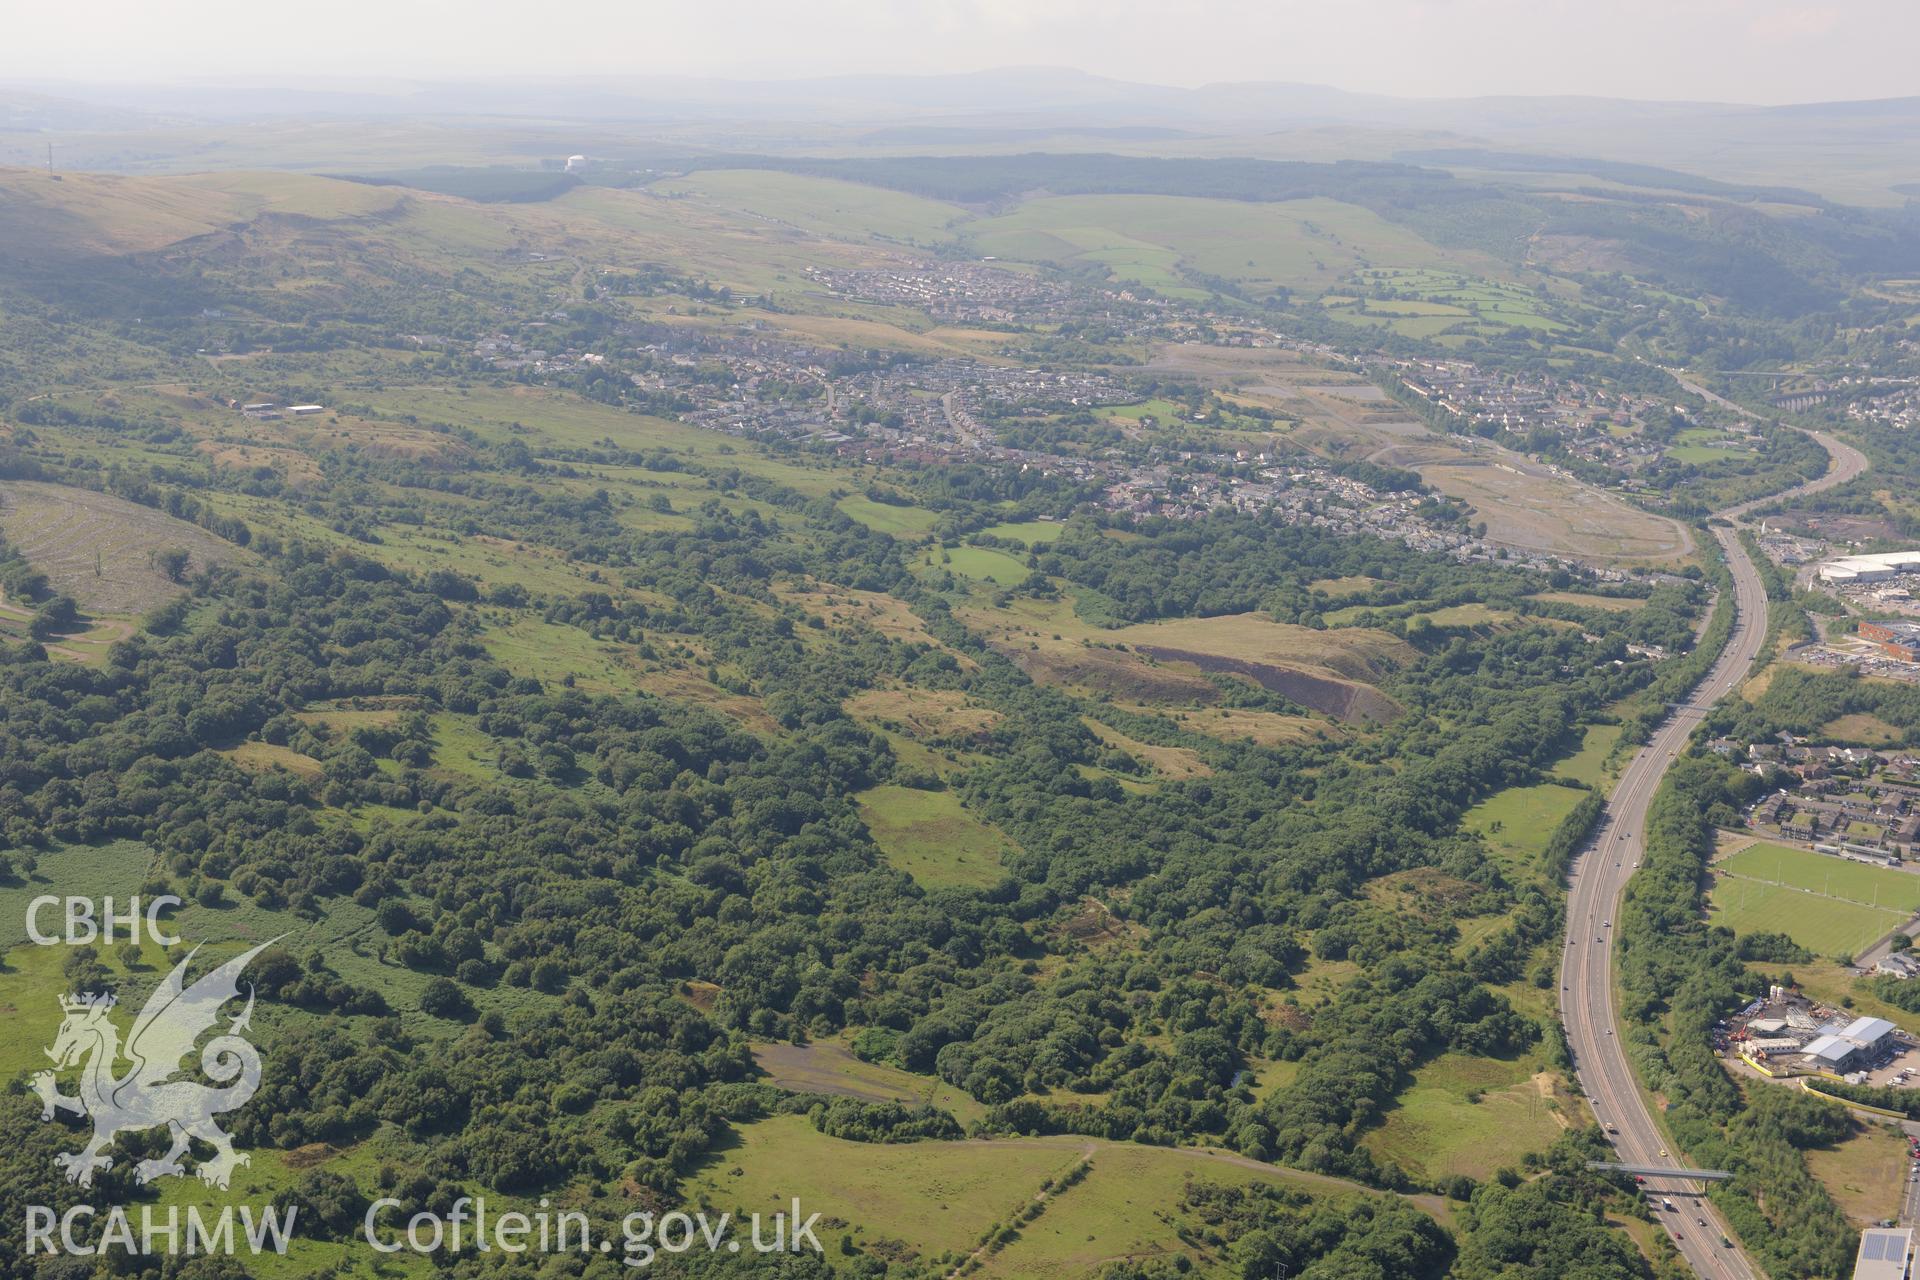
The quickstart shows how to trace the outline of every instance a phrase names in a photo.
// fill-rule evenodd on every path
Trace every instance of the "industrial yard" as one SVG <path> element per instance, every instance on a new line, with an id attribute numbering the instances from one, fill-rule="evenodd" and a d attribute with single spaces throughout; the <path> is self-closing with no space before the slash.
<path id="1" fill-rule="evenodd" d="M 1849 1012 L 1813 1002 L 1792 989 L 1776 986 L 1715 1028 L 1715 1050 L 1735 1057 L 1759 1074 L 1776 1079 L 1818 1075 L 1852 1084 L 1905 1086 L 1915 1082 L 1920 1056 L 1912 1053 L 1919 1041 L 1886 1019 L 1853 1016 Z"/>

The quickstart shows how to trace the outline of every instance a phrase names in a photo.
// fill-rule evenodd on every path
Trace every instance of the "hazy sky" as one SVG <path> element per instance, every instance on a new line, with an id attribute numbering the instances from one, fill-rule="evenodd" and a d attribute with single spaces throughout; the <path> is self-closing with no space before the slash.
<path id="1" fill-rule="evenodd" d="M 555 0 L 538 4 L 516 0 L 154 0 L 0 0 L 0 75 L 33 78 L 172 80 L 182 78 L 525 75 L 664 73 L 753 77 L 798 77 L 854 72 L 940 72 L 1035 64 L 1069 66 L 1116 77 L 1186 85 L 1225 80 L 1290 80 L 1413 96 L 1560 93 L 1777 102 L 1920 95 L 1920 2 L 1903 0 Z"/>

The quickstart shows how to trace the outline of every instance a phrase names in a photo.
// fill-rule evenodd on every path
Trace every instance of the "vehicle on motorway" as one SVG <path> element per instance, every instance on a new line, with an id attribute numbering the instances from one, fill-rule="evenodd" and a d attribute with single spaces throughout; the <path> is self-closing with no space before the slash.
<path id="1" fill-rule="evenodd" d="M 1675 1206 L 1670 1198 L 1663 1197 L 1661 1201 L 1661 1206 L 1663 1210 L 1671 1212 L 1675 1210 Z"/>

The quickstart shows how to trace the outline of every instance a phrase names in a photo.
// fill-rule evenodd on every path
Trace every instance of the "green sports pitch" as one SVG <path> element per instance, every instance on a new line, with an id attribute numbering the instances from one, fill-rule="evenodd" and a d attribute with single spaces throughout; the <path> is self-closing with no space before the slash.
<path id="1" fill-rule="evenodd" d="M 1717 864 L 1711 900 L 1711 921 L 1740 933 L 1780 932 L 1812 951 L 1827 955 L 1855 954 L 1920 910 L 1920 875 L 1764 842 L 1743 850 Z"/>

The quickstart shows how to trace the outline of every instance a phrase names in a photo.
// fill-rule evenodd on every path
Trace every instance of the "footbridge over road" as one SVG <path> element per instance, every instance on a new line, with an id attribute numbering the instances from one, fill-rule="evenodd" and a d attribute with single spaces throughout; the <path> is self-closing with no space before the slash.
<path id="1" fill-rule="evenodd" d="M 1592 1170 L 1618 1173 L 1667 1180 L 1702 1181 L 1720 1181 L 1729 1179 L 1733 1176 L 1730 1171 L 1692 1169 L 1657 1166 L 1643 1166 L 1614 1162 L 1590 1161 L 1587 1167 Z"/>

